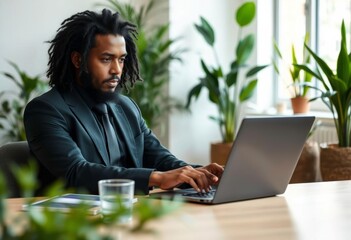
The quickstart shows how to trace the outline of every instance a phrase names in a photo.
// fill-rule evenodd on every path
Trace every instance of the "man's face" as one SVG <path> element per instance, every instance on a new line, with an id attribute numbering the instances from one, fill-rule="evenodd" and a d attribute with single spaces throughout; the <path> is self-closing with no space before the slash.
<path id="1" fill-rule="evenodd" d="M 127 54 L 125 40 L 123 36 L 108 34 L 110 35 L 96 35 L 95 40 L 95 44 L 93 48 L 89 51 L 88 60 L 87 67 L 88 65 L 88 75 L 89 87 L 97 91 L 101 95 L 109 95 L 114 93 L 120 81 L 124 65 L 124 61 Z M 82 79 L 83 81 L 88 79 Z"/>

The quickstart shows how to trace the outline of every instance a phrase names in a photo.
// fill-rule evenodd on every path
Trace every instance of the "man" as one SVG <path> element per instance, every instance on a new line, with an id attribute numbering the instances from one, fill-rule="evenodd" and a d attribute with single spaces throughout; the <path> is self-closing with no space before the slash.
<path id="1" fill-rule="evenodd" d="M 49 59 L 47 75 L 50 80 L 51 90 L 41 96 L 34 99 L 27 105 L 24 115 L 24 121 L 28 141 L 31 151 L 37 159 L 41 167 L 40 179 L 49 182 L 61 178 L 65 180 L 67 187 L 82 188 L 92 193 L 98 193 L 98 181 L 102 179 L 126 178 L 135 180 L 135 191 L 139 193 L 148 194 L 150 187 L 159 187 L 163 189 L 170 189 L 187 183 L 199 191 L 209 191 L 211 185 L 217 183 L 223 171 L 222 167 L 216 164 L 211 164 L 205 167 L 191 166 L 178 159 L 164 148 L 146 125 L 136 104 L 129 98 L 118 93 L 123 88 L 132 87 L 135 82 L 140 79 L 139 68 L 134 40 L 137 34 L 135 26 L 121 19 L 118 13 L 113 13 L 105 9 L 100 14 L 89 11 L 76 14 L 65 20 L 61 25 L 49 48 Z"/>

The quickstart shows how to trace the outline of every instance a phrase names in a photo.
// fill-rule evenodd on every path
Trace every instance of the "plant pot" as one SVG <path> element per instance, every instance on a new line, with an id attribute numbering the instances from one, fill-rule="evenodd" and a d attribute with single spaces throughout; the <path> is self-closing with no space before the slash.
<path id="1" fill-rule="evenodd" d="M 311 182 L 320 181 L 320 149 L 318 143 L 314 141 L 307 141 L 304 145 L 304 147 L 301 154 L 296 167 L 292 176 L 290 183 L 294 183 Z"/>
<path id="2" fill-rule="evenodd" d="M 351 179 L 351 147 L 340 147 L 336 144 L 320 144 L 320 159 L 322 179 L 325 181 L 346 180 Z"/>
<path id="3" fill-rule="evenodd" d="M 294 115 L 295 114 L 301 113 L 305 113 L 309 112 L 309 99 L 305 97 L 294 97 L 296 98 L 291 98 L 291 103 Z"/>
<path id="4" fill-rule="evenodd" d="M 216 163 L 223 166 L 226 164 L 229 154 L 231 150 L 232 146 L 233 143 L 212 143 L 211 146 L 211 163 Z"/>

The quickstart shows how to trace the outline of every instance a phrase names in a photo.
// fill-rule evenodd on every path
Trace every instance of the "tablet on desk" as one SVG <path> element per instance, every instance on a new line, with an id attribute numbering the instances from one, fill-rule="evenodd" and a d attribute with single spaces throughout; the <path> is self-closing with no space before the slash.
<path id="1" fill-rule="evenodd" d="M 100 214 L 100 199 L 99 195 L 83 194 L 77 194 L 70 193 L 61 195 L 46 199 L 27 204 L 22 205 L 22 209 L 26 211 L 30 208 L 39 209 L 47 209 L 55 211 L 64 212 L 68 212 L 75 208 L 82 207 L 82 206 L 87 207 L 88 214 L 95 215 Z M 133 198 L 133 203 L 137 203 L 137 198 Z"/>
<path id="2" fill-rule="evenodd" d="M 68 212 L 75 208 L 85 206 L 88 208 L 87 210 L 89 214 L 95 215 L 99 214 L 100 210 L 100 200 L 99 195 L 81 194 L 77 194 L 70 193 L 62 195 L 56 196 L 52 198 L 46 199 L 29 204 L 23 204 L 22 209 L 26 211 L 30 208 L 37 209 L 44 209 L 44 208 L 55 211 L 64 212 Z"/>

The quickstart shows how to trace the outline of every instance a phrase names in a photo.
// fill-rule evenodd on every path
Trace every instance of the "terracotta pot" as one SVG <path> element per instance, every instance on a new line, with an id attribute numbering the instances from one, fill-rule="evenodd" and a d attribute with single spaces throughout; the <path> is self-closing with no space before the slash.
<path id="1" fill-rule="evenodd" d="M 326 181 L 343 180 L 347 180 L 351 179 L 351 147 L 340 147 L 336 144 L 321 144 L 320 147 L 321 151 L 320 153 L 321 169 L 322 179 Z"/>
<path id="2" fill-rule="evenodd" d="M 211 146 L 211 161 L 212 163 L 216 163 L 223 166 L 226 164 L 229 154 L 231 150 L 232 146 L 233 143 L 212 143 Z"/>
<path id="3" fill-rule="evenodd" d="M 292 177 L 290 181 L 290 183 L 294 183 L 311 182 L 319 181 L 321 180 L 320 173 L 320 149 L 318 143 L 314 141 L 307 141 L 305 144 Z"/>
<path id="4" fill-rule="evenodd" d="M 291 103 L 294 115 L 295 114 L 301 113 L 305 113 L 309 112 L 309 99 L 305 97 L 294 97 L 296 98 L 291 98 Z"/>

